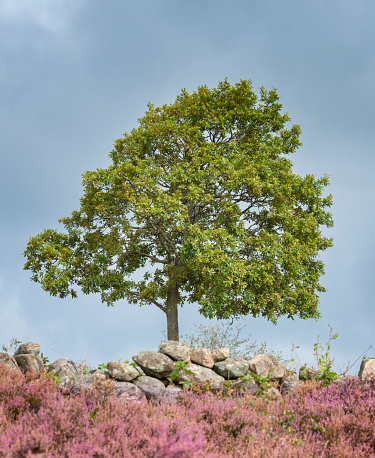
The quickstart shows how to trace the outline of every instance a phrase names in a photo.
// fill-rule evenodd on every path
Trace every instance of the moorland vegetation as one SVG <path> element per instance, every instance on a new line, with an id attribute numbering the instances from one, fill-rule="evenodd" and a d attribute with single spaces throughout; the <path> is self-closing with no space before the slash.
<path id="1" fill-rule="evenodd" d="M 363 381 L 356 377 L 348 377 L 337 380 L 329 354 L 331 340 L 338 335 L 330 336 L 325 353 L 320 354 L 318 350 L 324 348 L 318 343 L 315 347 L 319 377 L 300 386 L 291 394 L 278 399 L 266 396 L 266 390 L 256 395 L 240 395 L 227 383 L 224 390 L 213 392 L 206 386 L 187 386 L 174 404 L 166 403 L 154 404 L 148 401 L 126 403 L 110 395 L 110 387 L 107 381 L 102 383 L 101 392 L 94 390 L 84 391 L 78 396 L 70 394 L 68 389 L 59 389 L 57 380 L 51 376 L 10 372 L 6 365 L 0 365 L 0 457 L 52 456 L 61 457 L 150 457 L 167 458 L 216 457 L 352 457 L 364 457 L 375 456 L 375 435 L 373 424 L 375 417 L 375 379 Z M 217 328 L 200 326 L 201 335 L 191 335 L 196 345 L 210 347 L 228 343 L 228 333 L 220 334 Z M 231 340 L 239 356 L 242 343 L 236 334 Z M 76 364 L 83 374 L 91 368 L 84 360 Z M 260 347 L 250 342 L 247 347 L 255 351 Z M 44 356 L 46 367 L 49 359 Z M 11 345 L 20 342 L 14 339 Z M 265 343 L 259 348 L 266 349 Z M 9 352 L 10 347 L 2 347 Z"/>

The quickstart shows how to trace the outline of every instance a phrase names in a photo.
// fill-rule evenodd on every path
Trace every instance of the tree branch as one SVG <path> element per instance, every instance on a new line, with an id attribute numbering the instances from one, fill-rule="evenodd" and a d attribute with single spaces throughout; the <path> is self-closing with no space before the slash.
<path id="1" fill-rule="evenodd" d="M 166 307 L 160 304 L 156 301 L 153 299 L 146 299 L 151 302 L 155 305 L 165 313 L 166 313 Z M 142 299 L 140 293 L 136 292 L 137 291 L 132 291 L 128 290 L 127 293 L 128 294 L 140 299 Z"/>

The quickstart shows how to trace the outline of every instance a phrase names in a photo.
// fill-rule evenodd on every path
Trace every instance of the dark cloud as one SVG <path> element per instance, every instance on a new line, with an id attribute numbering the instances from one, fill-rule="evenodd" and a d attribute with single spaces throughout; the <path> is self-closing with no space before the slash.
<path id="1" fill-rule="evenodd" d="M 93 365 L 113 358 L 128 357 L 140 349 L 155 349 L 160 341 L 165 319 L 158 309 L 133 307 L 123 302 L 109 309 L 95 296 L 63 300 L 52 298 L 29 280 L 29 273 L 22 270 L 24 260 L 22 254 L 29 237 L 48 227 L 59 227 L 56 220 L 79 207 L 82 172 L 109 165 L 108 154 L 115 139 L 135 127 L 149 100 L 157 105 L 172 102 L 181 89 L 193 90 L 200 84 L 213 86 L 226 77 L 233 83 L 241 79 L 252 79 L 254 87 L 277 88 L 285 110 L 289 112 L 293 122 L 301 125 L 303 146 L 293 159 L 297 173 L 330 174 L 335 227 L 326 233 L 336 238 L 334 247 L 325 253 L 326 275 L 323 281 L 328 290 L 321 298 L 322 319 L 317 322 L 282 319 L 276 327 L 260 319 L 245 319 L 252 337 L 288 354 L 292 342 L 301 347 L 301 355 L 311 363 L 313 346 L 318 334 L 323 342 L 328 339 L 329 323 L 340 336 L 332 348 L 340 365 L 353 360 L 372 343 L 373 296 L 372 266 L 374 214 L 372 201 L 374 193 L 373 169 L 375 72 L 373 53 L 375 33 L 373 28 L 375 5 L 365 1 L 313 2 L 267 0 L 258 2 L 212 0 L 183 2 L 150 0 L 141 2 L 57 1 L 52 4 L 41 0 L 0 1 L 0 48 L 1 196 L 0 244 L 1 256 L 0 332 L 4 345 L 15 335 L 24 341 L 38 341 L 46 354 L 51 347 L 51 357 L 87 358 Z M 181 309 L 182 334 L 188 333 L 194 323 L 206 323 L 193 306 Z M 15 14 L 21 9 L 28 14 Z"/>

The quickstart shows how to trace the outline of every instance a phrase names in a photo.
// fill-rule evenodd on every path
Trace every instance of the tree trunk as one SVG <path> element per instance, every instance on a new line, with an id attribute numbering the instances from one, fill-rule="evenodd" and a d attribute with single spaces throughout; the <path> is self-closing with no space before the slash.
<path id="1" fill-rule="evenodd" d="M 179 341 L 178 315 L 178 289 L 177 285 L 170 285 L 168 290 L 167 301 L 167 309 L 166 313 L 167 317 L 167 336 L 169 340 Z"/>

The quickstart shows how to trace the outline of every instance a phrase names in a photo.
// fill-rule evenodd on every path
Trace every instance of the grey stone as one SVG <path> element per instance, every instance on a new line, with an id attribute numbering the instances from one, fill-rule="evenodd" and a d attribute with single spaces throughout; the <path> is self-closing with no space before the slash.
<path id="1" fill-rule="evenodd" d="M 228 348 L 219 348 L 221 349 L 216 349 L 212 351 L 212 356 L 215 363 L 218 362 L 220 362 L 226 360 L 230 355 L 230 349 Z"/>
<path id="2" fill-rule="evenodd" d="M 188 381 L 199 384 L 203 384 L 208 382 L 213 390 L 222 389 L 224 380 L 224 378 L 219 375 L 212 370 L 192 363 L 188 363 L 185 369 L 190 370 L 193 374 L 186 373 L 183 368 L 177 378 L 176 376 L 175 382 L 180 384 L 183 382 Z"/>
<path id="3" fill-rule="evenodd" d="M 351 379 L 355 379 L 355 377 L 353 376 L 349 376 L 342 374 L 344 375 L 339 375 L 337 379 L 335 381 L 338 383 L 344 383 L 346 380 Z"/>
<path id="4" fill-rule="evenodd" d="M 250 371 L 258 375 L 262 375 L 264 377 L 268 377 L 269 372 L 273 372 L 272 373 L 271 381 L 281 381 L 286 375 L 286 370 L 285 366 L 278 361 L 273 355 L 259 354 L 253 358 L 250 362 Z"/>
<path id="5" fill-rule="evenodd" d="M 94 370 L 90 370 L 86 375 L 96 380 L 106 380 L 110 378 L 108 372 L 102 369 L 92 369 Z"/>
<path id="6" fill-rule="evenodd" d="M 146 400 L 146 396 L 144 392 L 133 383 L 129 382 L 114 381 L 113 383 L 112 396 L 115 396 L 120 399 L 124 401 L 125 403 L 131 401 L 136 401 L 140 402 L 141 401 Z"/>
<path id="7" fill-rule="evenodd" d="M 18 365 L 22 370 L 22 371 L 26 373 L 27 371 L 31 370 L 35 371 L 40 374 L 44 372 L 45 371 L 44 364 L 42 359 L 39 355 L 35 354 L 19 354 L 15 356 L 15 359 Z"/>
<path id="8" fill-rule="evenodd" d="M 166 342 L 164 342 L 159 345 L 159 352 L 168 356 L 173 360 L 182 361 L 189 361 L 191 355 L 194 350 L 185 342 L 181 342 L 169 340 Z"/>
<path id="9" fill-rule="evenodd" d="M 108 372 L 111 378 L 121 381 L 126 381 L 128 382 L 140 376 L 140 371 L 135 367 L 129 364 L 118 362 L 108 362 L 107 367 Z"/>
<path id="10" fill-rule="evenodd" d="M 214 365 L 215 363 L 210 351 L 207 349 L 202 347 L 198 347 L 192 354 L 190 358 L 192 363 L 194 363 L 211 369 Z"/>
<path id="11" fill-rule="evenodd" d="M 231 359 L 227 359 L 221 362 L 215 363 L 213 370 L 227 380 L 232 380 L 246 375 L 249 370 L 249 362 L 244 358 L 233 358 Z"/>
<path id="12" fill-rule="evenodd" d="M 166 387 L 162 394 L 162 401 L 164 401 L 173 404 L 177 403 L 177 398 L 183 393 L 183 389 L 177 385 L 171 384 Z"/>
<path id="13" fill-rule="evenodd" d="M 239 394 L 243 394 L 245 393 L 253 395 L 262 391 L 262 390 L 259 384 L 250 376 L 249 381 L 243 380 L 235 380 L 231 385 L 233 389 L 234 387 Z"/>
<path id="14" fill-rule="evenodd" d="M 147 399 L 155 403 L 159 403 L 162 397 L 164 390 L 166 389 L 163 383 L 157 379 L 147 376 L 141 376 L 133 381 L 134 385 L 135 385 L 145 393 Z"/>
<path id="15" fill-rule="evenodd" d="M 374 377 L 375 375 L 375 359 L 365 359 L 367 360 L 362 360 L 359 372 L 358 373 L 358 377 L 363 381 L 367 380 Z"/>
<path id="16" fill-rule="evenodd" d="M 270 387 L 267 391 L 263 393 L 263 397 L 270 400 L 278 400 L 282 398 L 282 396 L 279 390 L 274 387 Z"/>
<path id="17" fill-rule="evenodd" d="M 13 357 L 7 353 L 0 353 L 0 364 L 3 364 L 10 368 L 10 369 L 15 371 L 19 371 L 21 370 L 16 361 L 14 357 Z"/>
<path id="18" fill-rule="evenodd" d="M 153 351 L 142 351 L 136 353 L 132 358 L 141 368 L 144 372 L 147 375 L 161 379 L 162 378 L 166 378 L 170 376 L 175 367 L 173 360 L 167 356 L 161 353 Z"/>
<path id="19" fill-rule="evenodd" d="M 60 378 L 57 384 L 61 387 L 67 388 L 74 385 L 78 380 L 80 378 L 80 374 L 75 364 L 71 359 L 65 358 L 60 358 L 51 364 L 46 372 L 51 374 Z"/>
<path id="20" fill-rule="evenodd" d="M 71 388 L 71 393 L 76 394 L 80 394 L 86 390 L 97 390 L 103 399 L 104 397 L 104 389 L 103 382 L 109 381 L 109 375 L 106 371 L 99 369 L 95 369 L 90 371 L 86 374 L 77 379 Z M 111 380 L 112 384 L 115 382 Z"/>
<path id="21" fill-rule="evenodd" d="M 287 375 L 280 385 L 280 389 L 281 393 L 286 395 L 291 394 L 295 391 L 295 389 L 299 387 L 304 384 L 304 382 L 293 375 Z"/>
<path id="22" fill-rule="evenodd" d="M 32 342 L 27 342 L 29 343 L 24 343 L 20 345 L 17 349 L 14 354 L 14 357 L 21 354 L 32 354 L 39 355 L 40 351 L 40 347 L 39 344 Z"/>

